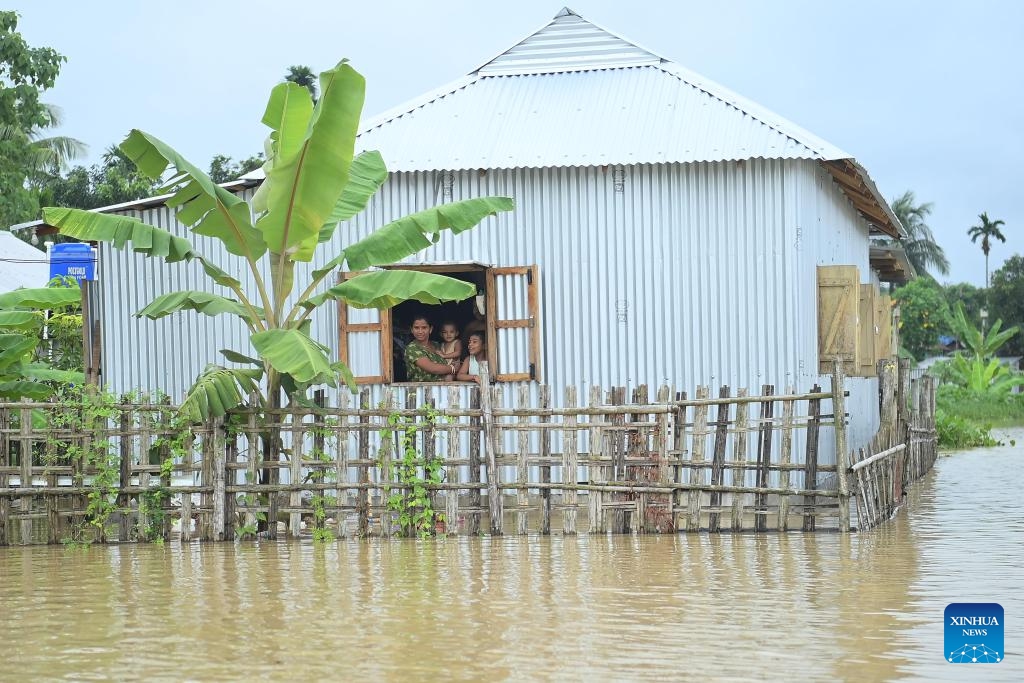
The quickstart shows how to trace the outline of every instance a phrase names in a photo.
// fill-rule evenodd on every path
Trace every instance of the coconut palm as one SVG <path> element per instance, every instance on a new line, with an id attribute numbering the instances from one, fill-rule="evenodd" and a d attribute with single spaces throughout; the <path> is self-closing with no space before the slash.
<path id="1" fill-rule="evenodd" d="M 903 226 L 907 235 L 902 243 L 908 259 L 917 274 L 926 274 L 933 268 L 941 274 L 946 275 L 949 271 L 949 263 L 942 248 L 937 244 L 930 228 L 925 221 L 932 210 L 932 202 L 917 204 L 914 193 L 908 190 L 891 202 L 891 208 Z"/>
<path id="2" fill-rule="evenodd" d="M 991 221 L 985 211 L 979 215 L 980 225 L 973 226 L 969 229 L 968 234 L 971 238 L 972 243 L 977 241 L 978 237 L 981 237 L 981 247 L 985 256 L 986 270 L 986 278 L 985 282 L 986 290 L 989 286 L 989 256 L 992 240 L 997 239 L 1001 242 L 1005 243 L 1006 239 L 999 229 L 999 226 L 1005 225 L 1003 220 Z"/>
<path id="3" fill-rule="evenodd" d="M 56 128 L 62 124 L 62 112 L 56 105 L 43 104 L 46 121 L 44 125 L 24 131 L 15 126 L 9 125 L 0 126 L 0 140 L 24 139 L 28 150 L 28 181 L 38 184 L 48 177 L 58 175 L 68 170 L 70 161 L 84 155 L 87 150 L 86 145 L 77 139 L 66 136 L 56 136 L 46 137 L 42 134 L 45 129 Z"/>
<path id="4" fill-rule="evenodd" d="M 288 68 L 288 73 L 285 75 L 284 80 L 298 85 L 307 89 L 315 102 L 317 98 L 317 77 L 309 67 L 304 65 L 293 65 Z"/>

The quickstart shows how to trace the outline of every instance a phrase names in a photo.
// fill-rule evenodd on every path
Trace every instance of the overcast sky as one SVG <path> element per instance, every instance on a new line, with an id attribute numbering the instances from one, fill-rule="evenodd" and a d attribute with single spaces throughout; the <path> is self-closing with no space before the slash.
<path id="1" fill-rule="evenodd" d="M 965 233 L 981 212 L 1005 221 L 1006 244 L 996 243 L 991 254 L 992 271 L 1013 253 L 1024 253 L 1024 223 L 1018 167 L 1024 154 L 1024 3 L 1014 0 L 965 2 L 869 0 L 859 2 L 694 0 L 670 2 L 575 0 L 569 6 L 586 18 L 758 102 L 846 151 L 864 165 L 887 199 L 911 188 L 920 200 L 935 203 L 930 223 L 952 264 L 947 281 L 984 284 L 984 258 Z M 69 58 L 56 85 L 43 99 L 64 109 L 65 123 L 60 132 L 88 143 L 90 164 L 134 127 L 159 136 L 203 168 L 218 153 L 241 159 L 261 150 L 266 131 L 259 122 L 269 90 L 293 64 L 305 64 L 320 72 L 347 56 L 367 78 L 366 118 L 464 75 L 549 22 L 565 1 L 509 0 L 499 3 L 480 0 L 346 2 L 177 0 L 173 2 L 18 0 L 8 4 L 21 14 L 19 29 L 32 46 L 51 46 Z"/>

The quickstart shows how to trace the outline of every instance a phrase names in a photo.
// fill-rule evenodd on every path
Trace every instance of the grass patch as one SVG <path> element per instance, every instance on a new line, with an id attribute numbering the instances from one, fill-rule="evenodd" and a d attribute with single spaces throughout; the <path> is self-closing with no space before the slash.
<path id="1" fill-rule="evenodd" d="M 956 449 L 998 445 L 997 441 L 991 436 L 991 427 L 996 426 L 1024 425 L 1024 394 L 979 394 L 957 386 L 943 384 L 938 389 L 936 403 L 936 427 L 938 434 L 938 443 L 941 448 Z"/>

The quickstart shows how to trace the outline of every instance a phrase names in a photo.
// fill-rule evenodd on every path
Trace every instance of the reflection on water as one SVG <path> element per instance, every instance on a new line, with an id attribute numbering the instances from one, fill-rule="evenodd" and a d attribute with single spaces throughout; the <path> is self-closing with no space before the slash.
<path id="1" fill-rule="evenodd" d="M 0 612 L 5 634 L 0 679 L 349 679 L 692 679 L 743 680 L 784 677 L 805 680 L 1019 680 L 1024 678 L 1020 632 L 1024 518 L 1020 496 L 1024 481 L 1018 448 L 1002 447 L 941 457 L 934 472 L 915 489 L 897 519 L 877 530 L 845 537 L 834 534 L 767 534 L 471 539 L 350 541 L 321 547 L 306 543 L 111 546 L 75 551 L 40 546 L 0 549 Z M 1007 661 L 983 668 L 944 663 L 941 612 L 954 601 L 1000 602 L 1007 614 Z"/>

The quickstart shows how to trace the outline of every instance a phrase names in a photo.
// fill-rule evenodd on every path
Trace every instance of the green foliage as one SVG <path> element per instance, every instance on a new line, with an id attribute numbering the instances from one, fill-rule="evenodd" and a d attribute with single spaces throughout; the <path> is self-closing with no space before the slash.
<path id="1" fill-rule="evenodd" d="M 1024 393 L 1015 393 L 998 395 L 990 393 L 980 394 L 952 384 L 941 384 L 937 391 L 937 405 L 950 415 L 961 417 L 977 424 L 989 424 L 998 426 L 1024 425 Z"/>
<path id="2" fill-rule="evenodd" d="M 81 385 L 84 380 L 81 370 L 81 315 L 80 311 L 81 293 L 75 280 L 54 281 L 51 287 L 17 290 L 0 295 L 0 400 L 17 400 L 24 398 L 43 400 L 52 395 L 56 387 L 68 383 Z M 48 321 L 46 310 L 52 311 Z"/>
<path id="3" fill-rule="evenodd" d="M 40 194 L 40 201 L 46 205 L 85 209 L 107 206 L 153 196 L 159 190 L 159 183 L 139 172 L 129 158 L 117 146 L 111 146 L 104 154 L 101 163 L 90 167 L 76 166 L 64 174 L 54 176 L 43 183 Z"/>
<path id="4" fill-rule="evenodd" d="M 979 215 L 979 224 L 969 228 L 968 233 L 972 242 L 976 242 L 980 236 L 981 240 L 981 248 L 985 257 L 986 269 L 986 276 L 985 285 L 987 289 L 990 281 L 989 274 L 989 256 L 992 241 L 996 240 L 1005 243 L 1006 239 L 999 227 L 1005 225 L 1004 221 L 1000 220 L 993 221 L 987 216 L 987 212 L 984 212 Z"/>
<path id="5" fill-rule="evenodd" d="M 33 218 L 39 210 L 37 191 L 27 183 L 34 168 L 38 166 L 40 148 L 37 144 L 38 131 L 54 124 L 54 110 L 40 101 L 41 94 L 53 86 L 65 58 L 50 48 L 29 46 L 17 30 L 19 17 L 14 11 L 0 11 L 0 224 L 7 226 Z"/>
<path id="6" fill-rule="evenodd" d="M 1019 375 L 1000 363 L 995 357 L 1000 348 L 1019 332 L 1018 327 L 1012 327 L 1006 330 L 1001 330 L 1002 320 L 997 320 L 985 335 L 967 320 L 962 306 L 958 304 L 953 319 L 953 327 L 961 341 L 967 347 L 968 353 L 958 351 L 944 369 L 947 378 L 954 384 L 977 394 L 1007 395 L 1014 387 L 1024 385 L 1024 376 Z"/>
<path id="7" fill-rule="evenodd" d="M 236 163 L 230 157 L 218 154 L 213 157 L 210 163 L 208 174 L 214 183 L 225 183 L 238 179 L 243 175 L 261 167 L 264 162 L 262 154 L 253 155 Z"/>
<path id="8" fill-rule="evenodd" d="M 917 204 L 914 193 L 908 190 L 892 201 L 891 208 L 905 229 L 906 237 L 900 243 L 905 250 L 907 257 L 917 274 L 923 276 L 929 275 L 933 270 L 944 275 L 949 272 L 949 263 L 942 248 L 938 245 L 932 232 L 926 221 L 932 210 L 933 206 L 931 202 Z"/>
<path id="9" fill-rule="evenodd" d="M 903 346 L 916 360 L 920 360 L 934 352 L 937 348 L 939 335 L 950 334 L 952 330 L 952 316 L 941 287 L 928 277 L 918 277 L 893 293 L 893 299 L 900 304 L 900 338 Z"/>
<path id="10" fill-rule="evenodd" d="M 989 293 L 989 313 L 991 318 L 999 318 L 1011 325 L 1024 326 L 1024 257 L 1016 253 L 1008 259 L 992 275 Z M 1018 335 L 1007 342 L 1003 352 L 1012 355 L 1024 355 L 1024 335 Z"/>
<path id="11" fill-rule="evenodd" d="M 943 409 L 936 409 L 936 428 L 938 435 L 938 444 L 941 448 L 952 449 L 962 449 L 997 445 L 997 441 L 990 436 L 990 425 L 980 426 L 974 422 L 958 415 L 952 414 Z"/>
<path id="12" fill-rule="evenodd" d="M 386 506 L 389 511 L 396 514 L 399 527 L 404 535 L 426 537 L 434 534 L 438 524 L 445 521 L 443 514 L 434 510 L 430 486 L 440 484 L 442 480 L 442 461 L 438 457 L 428 458 L 421 456 L 416 446 L 418 425 L 416 420 L 398 413 L 392 413 L 388 418 L 388 429 L 382 431 L 382 439 L 395 439 L 397 455 L 385 469 L 384 475 L 387 481 L 394 481 L 402 486 L 392 493 L 385 489 L 387 497 Z M 444 419 L 434 408 L 427 406 L 420 410 L 423 420 L 418 426 L 435 426 Z"/>
<path id="13" fill-rule="evenodd" d="M 314 104 L 308 90 L 289 81 L 273 87 L 262 121 L 271 129 L 263 168 L 266 178 L 249 204 L 223 188 L 160 139 L 133 129 L 120 148 L 147 178 L 162 178 L 178 220 L 194 233 L 215 238 L 227 252 L 244 260 L 254 286 L 248 292 L 238 280 L 197 252 L 187 240 L 132 218 L 63 208 L 46 208 L 44 218 L 64 234 L 83 240 L 99 240 L 172 262 L 198 260 L 215 284 L 230 291 L 231 297 L 182 293 L 163 296 L 140 313 L 151 318 L 189 310 L 211 315 L 240 315 L 250 330 L 250 341 L 263 363 L 257 370 L 233 371 L 217 366 L 209 367 L 191 388 L 183 405 L 191 418 L 206 417 L 241 404 L 257 382 L 265 380 L 266 394 L 259 394 L 263 407 L 279 407 L 282 387 L 291 401 L 300 401 L 311 384 L 337 385 L 339 378 L 354 387 L 350 370 L 342 364 L 329 362 L 327 348 L 309 337 L 309 316 L 325 302 L 352 296 L 355 305 L 386 307 L 409 298 L 428 303 L 464 299 L 475 294 L 472 284 L 438 275 L 405 271 L 363 274 L 348 281 L 348 289 L 326 288 L 325 282 L 334 270 L 346 264 L 351 271 L 396 262 L 436 242 L 444 230 L 459 234 L 487 217 L 512 208 L 511 198 L 486 197 L 445 204 L 390 223 L 338 253 L 324 268 L 316 269 L 300 294 L 294 297 L 296 263 L 310 261 L 319 245 L 332 237 L 338 223 L 359 212 L 388 176 L 378 153 L 372 151 L 353 157 L 365 85 L 362 76 L 344 61 L 320 76 L 320 99 Z M 233 380 L 239 386 L 232 392 L 225 385 Z"/>

